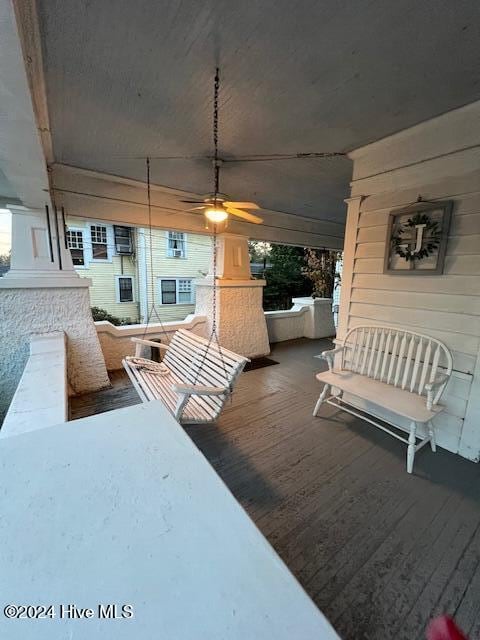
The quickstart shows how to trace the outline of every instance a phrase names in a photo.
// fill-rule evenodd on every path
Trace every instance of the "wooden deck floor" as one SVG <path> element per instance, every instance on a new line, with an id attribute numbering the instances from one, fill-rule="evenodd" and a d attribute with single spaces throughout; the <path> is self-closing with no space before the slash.
<path id="1" fill-rule="evenodd" d="M 423 639 L 425 626 L 432 616 L 445 612 L 453 615 L 472 639 L 480 636 L 480 467 L 444 451 L 434 454 L 425 448 L 416 456 L 414 476 L 405 473 L 405 446 L 360 420 L 327 406 L 321 409 L 321 418 L 312 418 L 311 411 L 319 391 L 312 374 L 322 365 L 311 357 L 328 346 L 325 342 L 301 340 L 275 345 L 271 356 L 281 364 L 243 374 L 232 402 L 216 425 L 188 426 L 189 434 L 342 637 L 351 640 Z M 114 389 L 74 399 L 71 409 L 72 418 L 132 404 L 139 400 L 123 375 L 114 374 Z"/>

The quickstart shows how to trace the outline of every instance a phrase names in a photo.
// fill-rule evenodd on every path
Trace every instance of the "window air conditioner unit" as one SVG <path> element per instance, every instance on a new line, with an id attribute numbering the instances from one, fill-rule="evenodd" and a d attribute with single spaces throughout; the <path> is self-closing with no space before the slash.
<path id="1" fill-rule="evenodd" d="M 130 242 L 116 242 L 116 250 L 117 254 L 122 255 L 132 255 L 133 253 L 132 246 Z"/>
<path id="2" fill-rule="evenodd" d="M 122 255 L 133 255 L 133 245 L 131 229 L 128 227 L 114 225 L 115 247 L 117 254 Z"/>
<path id="3" fill-rule="evenodd" d="M 174 249 L 173 252 L 173 257 L 180 258 L 182 257 L 183 253 L 184 252 L 180 249 Z"/>

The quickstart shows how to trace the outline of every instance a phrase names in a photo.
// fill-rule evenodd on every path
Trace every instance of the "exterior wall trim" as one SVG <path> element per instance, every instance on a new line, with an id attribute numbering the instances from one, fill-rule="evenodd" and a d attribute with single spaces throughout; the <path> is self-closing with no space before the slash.
<path id="1" fill-rule="evenodd" d="M 360 207 L 364 196 L 359 195 L 345 200 L 348 208 L 347 214 L 343 260 L 342 283 L 339 310 L 337 336 L 342 339 L 348 327 L 348 321 L 352 289 L 356 247 L 357 243 L 358 224 L 360 213 Z"/>

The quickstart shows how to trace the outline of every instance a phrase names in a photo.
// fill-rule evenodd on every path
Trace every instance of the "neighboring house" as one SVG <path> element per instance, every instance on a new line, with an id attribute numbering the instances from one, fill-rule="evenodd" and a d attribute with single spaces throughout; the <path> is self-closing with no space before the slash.
<path id="1" fill-rule="evenodd" d="M 195 299 L 195 279 L 204 276 L 208 270 L 212 252 L 212 242 L 209 236 L 156 229 L 152 230 L 121 225 L 116 225 L 84 218 L 67 218 L 67 240 L 75 268 L 80 275 L 91 279 L 90 295 L 91 305 L 105 310 L 109 313 L 132 323 L 144 322 L 150 314 L 152 322 L 166 321 L 181 320 L 194 311 Z M 156 313 L 151 313 L 153 299 L 155 303 Z"/>

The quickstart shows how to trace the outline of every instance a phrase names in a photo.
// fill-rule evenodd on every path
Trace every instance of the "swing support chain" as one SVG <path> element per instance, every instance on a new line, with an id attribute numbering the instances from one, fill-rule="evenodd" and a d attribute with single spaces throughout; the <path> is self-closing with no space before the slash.
<path id="1" fill-rule="evenodd" d="M 212 238 L 213 246 L 213 280 L 212 311 L 213 315 L 211 329 L 207 345 L 200 362 L 193 376 L 193 383 L 197 384 L 200 374 L 204 368 L 208 353 L 214 342 L 220 356 L 230 396 L 232 395 L 233 388 L 228 375 L 227 368 L 219 341 L 217 329 L 217 255 L 218 251 L 217 234 L 217 225 L 215 224 L 213 230 Z M 143 334 L 145 340 L 151 319 L 155 316 L 161 326 L 161 330 L 166 338 L 166 345 L 170 342 L 169 335 L 165 328 L 161 317 L 156 308 L 155 297 L 153 260 L 152 223 L 151 198 L 151 184 L 150 157 L 146 157 L 146 166 L 147 197 L 149 241 L 150 282 L 152 301 L 149 310 L 147 289 L 147 317 Z M 219 137 L 219 92 L 220 82 L 219 69 L 217 66 L 214 81 L 213 139 L 214 149 L 214 202 L 216 206 L 220 186 L 219 179 L 218 145 Z"/>

